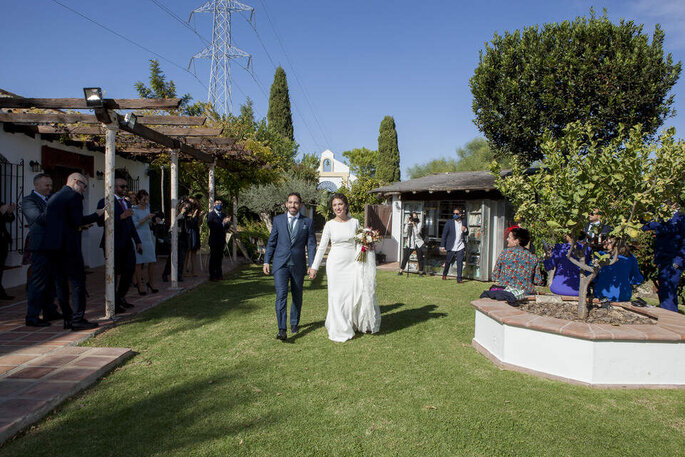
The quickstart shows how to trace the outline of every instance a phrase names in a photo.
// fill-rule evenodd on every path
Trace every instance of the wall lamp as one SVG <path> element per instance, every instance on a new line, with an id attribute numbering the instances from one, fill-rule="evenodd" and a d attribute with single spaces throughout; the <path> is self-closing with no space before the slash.
<path id="1" fill-rule="evenodd" d="M 134 113 L 130 112 L 126 113 L 124 117 L 124 121 L 129 128 L 132 129 L 135 127 L 137 121 L 137 117 Z"/>
<path id="2" fill-rule="evenodd" d="M 41 163 L 37 161 L 31 160 L 29 163 L 30 167 L 32 172 L 37 172 L 41 171 L 42 167 L 41 168 Z"/>

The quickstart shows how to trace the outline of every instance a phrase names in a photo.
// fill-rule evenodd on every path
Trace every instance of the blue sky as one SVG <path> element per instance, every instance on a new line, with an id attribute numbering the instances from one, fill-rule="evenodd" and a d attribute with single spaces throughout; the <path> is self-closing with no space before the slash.
<path id="1" fill-rule="evenodd" d="M 258 36 L 242 14 L 233 15 L 233 44 L 252 54 L 254 76 L 234 65 L 234 111 L 250 95 L 259 116 L 266 116 L 269 89 L 275 69 L 271 61 L 284 67 L 288 76 L 297 139 L 301 152 L 318 153 L 329 148 L 340 158 L 343 151 L 358 147 L 377 148 L 378 125 L 385 115 L 393 115 L 397 124 L 403 178 L 408 167 L 437 157 L 455 157 L 455 150 L 480 134 L 472 122 L 471 97 L 468 82 L 478 62 L 478 53 L 494 34 L 548 22 L 567 20 L 606 8 L 612 21 L 627 18 L 643 25 L 650 36 L 658 22 L 666 32 L 665 48 L 677 62 L 685 59 L 685 2 L 676 0 L 579 1 L 435 1 L 375 0 L 338 2 L 253 0 L 244 2 L 254 7 Z M 51 0 L 3 0 L 0 22 L 0 88 L 28 97 L 81 97 L 83 87 L 100 85 L 111 98 L 137 98 L 133 83 L 139 80 L 147 82 L 149 59 L 157 58 L 168 78 L 175 81 L 180 94 L 188 92 L 197 100 L 206 100 L 210 61 L 197 61 L 197 79 L 186 71 L 190 58 L 205 46 L 201 38 L 166 13 L 153 0 L 58 0 L 164 58 L 142 49 L 84 19 Z M 681 138 L 685 129 L 685 88 L 682 78 L 674 88 L 676 117 L 668 119 L 665 126 L 675 126 Z M 204 2 L 189 0 L 156 0 L 184 20 Z M 190 22 L 204 39 L 211 39 L 211 16 L 203 13 Z"/>

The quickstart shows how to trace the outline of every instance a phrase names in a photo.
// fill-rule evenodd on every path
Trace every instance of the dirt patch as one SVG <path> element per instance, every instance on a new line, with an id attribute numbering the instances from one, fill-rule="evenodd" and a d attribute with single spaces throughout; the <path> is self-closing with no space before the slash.
<path id="1" fill-rule="evenodd" d="M 580 322 L 617 325 L 628 324 L 656 324 L 656 319 L 650 318 L 617 306 L 610 306 L 609 309 L 592 307 L 587 318 L 588 319 L 579 319 L 577 315 L 577 302 L 565 301 L 561 303 L 538 303 L 534 301 L 525 301 L 520 305 L 520 309 L 533 314 Z"/>

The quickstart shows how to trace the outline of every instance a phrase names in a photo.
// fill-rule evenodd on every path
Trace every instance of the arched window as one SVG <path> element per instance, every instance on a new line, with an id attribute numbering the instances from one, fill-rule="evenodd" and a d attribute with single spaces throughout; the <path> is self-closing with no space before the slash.
<path id="1" fill-rule="evenodd" d="M 332 164 L 330 159 L 325 159 L 323 163 L 323 171 L 326 172 L 332 172 L 333 170 Z"/>
<path id="2" fill-rule="evenodd" d="M 329 192 L 335 192 L 338 190 L 338 186 L 334 183 L 331 181 L 322 181 L 317 185 L 317 189 L 320 190 L 325 190 Z"/>

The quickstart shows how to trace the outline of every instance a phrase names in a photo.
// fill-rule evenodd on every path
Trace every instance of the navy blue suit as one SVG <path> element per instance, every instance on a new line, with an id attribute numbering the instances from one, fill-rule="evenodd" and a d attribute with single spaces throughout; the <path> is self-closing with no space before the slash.
<path id="1" fill-rule="evenodd" d="M 226 216 L 222 211 L 218 215 L 213 208 L 207 215 L 207 223 L 209 230 L 209 238 L 208 242 L 210 250 L 209 267 L 209 272 L 210 280 L 216 280 L 223 279 L 222 266 L 223 253 L 226 242 L 226 227 L 223 221 Z"/>
<path id="2" fill-rule="evenodd" d="M 677 287 L 685 266 L 685 216 L 677 211 L 672 218 L 667 221 L 654 221 L 645 225 L 643 230 L 655 230 L 654 261 L 658 268 L 658 293 L 661 307 L 673 311 L 678 312 Z"/>
<path id="3" fill-rule="evenodd" d="M 463 225 L 467 230 L 461 234 L 464 242 L 464 248 L 457 251 L 450 250 L 454 244 L 458 234 L 457 235 L 454 219 L 447 221 L 443 228 L 441 240 L 441 248 L 445 248 L 447 252 L 442 276 L 445 277 L 449 271 L 450 266 L 456 259 L 457 267 L 457 280 L 461 282 L 462 278 L 463 263 L 465 250 L 466 240 L 468 233 L 468 228 L 465 224 L 463 217 L 461 221 Z"/>
<path id="4" fill-rule="evenodd" d="M 288 284 L 290 283 L 292 298 L 290 317 L 291 327 L 299 325 L 304 277 L 307 267 L 312 265 L 316 252 L 316 240 L 312 220 L 299 215 L 293 229 L 294 236 L 292 242 L 286 213 L 274 217 L 273 226 L 266 247 L 264 263 L 268 264 L 273 261 L 273 270 L 276 293 L 276 301 L 275 306 L 279 330 L 286 330 L 287 321 L 286 310 L 287 306 Z M 308 259 L 307 263 L 305 255 L 305 248 Z"/>
<path id="5" fill-rule="evenodd" d="M 122 203 L 126 205 L 126 209 L 130 209 L 125 199 L 117 199 L 115 196 L 114 207 L 114 252 L 115 278 L 119 275 L 119 279 L 115 293 L 115 304 L 121 305 L 126 294 L 130 287 L 134 272 L 136 260 L 133 242 L 137 244 L 142 244 L 133 221 L 132 217 L 121 219 L 124 210 Z M 103 231 L 100 247 L 104 250 L 105 246 L 105 232 Z M 99 209 L 104 208 L 105 202 L 103 197 L 98 203 L 97 208 Z M 98 218 L 97 222 L 99 226 L 104 226 L 104 215 Z"/>
<path id="6" fill-rule="evenodd" d="M 27 309 L 26 321 L 36 321 L 42 308 L 44 318 L 57 312 L 54 304 L 55 288 L 54 275 L 50 268 L 48 260 L 44 253 L 38 250 L 44 233 L 44 226 L 39 223 L 39 218 L 47 210 L 47 201 L 34 191 L 22 199 L 22 210 L 25 220 L 29 226 L 28 249 L 31 253 L 31 264 L 28 282 Z"/>
<path id="7" fill-rule="evenodd" d="M 38 223 L 44 227 L 37 249 L 45 255 L 56 277 L 58 299 L 66 321 L 78 322 L 84 318 L 86 301 L 85 294 L 85 276 L 81 245 L 81 233 L 78 227 L 95 222 L 98 217 L 96 212 L 86 216 L 83 215 L 83 196 L 68 186 L 64 186 L 61 190 L 56 193 L 49 199 L 46 210 L 38 219 Z M 72 299 L 71 310 L 68 305 L 69 281 L 71 285 L 71 295 Z M 32 239 L 32 250 L 35 243 Z M 35 261 L 35 256 L 31 259 Z"/>

